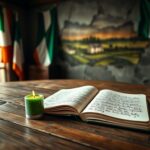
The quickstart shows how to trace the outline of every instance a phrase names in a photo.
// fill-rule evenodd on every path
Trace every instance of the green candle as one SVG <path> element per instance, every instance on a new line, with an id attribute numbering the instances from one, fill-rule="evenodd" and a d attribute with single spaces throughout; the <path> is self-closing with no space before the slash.
<path id="1" fill-rule="evenodd" d="M 44 110 L 43 103 L 43 99 L 44 99 L 43 95 L 33 93 L 35 92 L 33 90 L 32 94 L 25 96 L 25 108 L 26 118 L 31 119 L 36 119 L 42 117 Z"/>

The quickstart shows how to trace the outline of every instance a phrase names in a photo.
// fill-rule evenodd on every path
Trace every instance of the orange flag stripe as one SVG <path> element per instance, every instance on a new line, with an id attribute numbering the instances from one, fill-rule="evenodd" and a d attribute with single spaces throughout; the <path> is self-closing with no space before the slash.
<path id="1" fill-rule="evenodd" d="M 1 52 L 1 58 L 0 62 L 6 63 L 10 63 L 12 60 L 12 55 L 13 57 L 12 50 L 12 46 L 2 46 L 4 47 L 0 46 Z"/>

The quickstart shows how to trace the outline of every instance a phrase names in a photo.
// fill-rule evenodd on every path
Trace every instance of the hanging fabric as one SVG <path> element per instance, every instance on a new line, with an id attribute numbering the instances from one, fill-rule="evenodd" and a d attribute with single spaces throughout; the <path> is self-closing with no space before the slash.
<path id="1" fill-rule="evenodd" d="M 12 60 L 12 41 L 11 37 L 12 23 L 12 13 L 10 9 L 0 6 L 0 62 L 4 63 L 7 64 L 5 63 L 10 63 Z"/>
<path id="2" fill-rule="evenodd" d="M 18 14 L 13 11 L 8 7 L 6 7 L 0 6 L 0 63 L 1 63 L 5 66 L 6 70 L 5 76 L 10 76 L 5 80 L 11 80 L 11 78 L 13 78 L 12 70 L 13 70 L 19 80 L 23 80 L 24 79 L 23 70 L 23 56 L 22 41 L 20 31 L 20 26 L 19 21 Z"/>
<path id="3" fill-rule="evenodd" d="M 23 80 L 24 79 L 23 68 L 23 61 L 24 63 L 23 53 L 22 38 L 21 39 L 20 27 L 19 20 L 17 12 L 15 15 L 14 26 L 14 32 L 13 47 L 13 66 L 12 64 L 13 69 L 17 76 L 18 76 L 19 80 Z"/>
<path id="4" fill-rule="evenodd" d="M 37 65 L 49 66 L 52 62 L 53 57 L 53 53 L 56 47 L 55 48 L 57 41 L 57 36 L 56 32 L 57 28 L 57 9 L 55 5 L 49 10 L 45 11 L 41 13 L 39 13 L 38 18 L 39 29 L 37 35 L 37 45 L 33 55 L 35 61 Z"/>

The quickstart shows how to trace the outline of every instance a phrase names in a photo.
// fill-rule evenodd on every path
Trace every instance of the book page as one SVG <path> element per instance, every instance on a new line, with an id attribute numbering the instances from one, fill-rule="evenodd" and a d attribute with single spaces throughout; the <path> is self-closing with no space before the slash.
<path id="1" fill-rule="evenodd" d="M 70 89 L 63 89 L 48 97 L 44 100 L 44 107 L 45 109 L 54 107 L 59 106 L 68 105 L 66 106 L 71 106 L 75 108 L 79 111 L 81 111 L 89 102 L 94 96 L 97 92 L 98 90 L 93 86 L 81 86 L 83 87 L 79 87 Z"/>
<path id="2" fill-rule="evenodd" d="M 98 113 L 113 117 L 128 120 L 137 121 L 141 121 L 145 122 L 149 121 L 148 110 L 146 100 L 146 96 L 143 94 L 128 94 L 114 91 L 110 90 L 101 90 L 97 95 L 86 108 L 83 112 L 91 112 Z"/>

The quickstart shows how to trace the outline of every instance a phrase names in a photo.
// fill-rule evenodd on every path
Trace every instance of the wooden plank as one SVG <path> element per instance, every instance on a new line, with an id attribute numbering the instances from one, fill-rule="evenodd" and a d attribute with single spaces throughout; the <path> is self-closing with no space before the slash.
<path id="1" fill-rule="evenodd" d="M 17 84 L 13 85 L 12 87 L 6 86 L 1 85 L 0 96 L 0 100 L 4 101 L 9 102 L 15 103 L 20 105 L 24 105 L 24 96 L 30 94 L 32 94 L 30 93 L 34 90 L 37 94 L 38 93 L 45 95 L 43 96 L 46 97 L 54 93 L 55 91 L 56 90 L 49 89 L 37 88 L 33 87 L 29 87 L 25 88 L 25 86 L 21 86 Z"/>
<path id="2" fill-rule="evenodd" d="M 85 123 L 80 121 L 63 117 L 48 116 L 44 115 L 46 116 L 41 120 L 28 120 L 24 118 L 24 109 L 20 108 L 15 109 L 15 106 L 10 106 L 13 104 L 5 104 L 9 106 L 3 108 L 1 105 L 0 110 L 0 118 L 4 120 L 9 121 L 13 123 L 33 129 L 51 135 L 59 137 L 64 139 L 73 141 L 83 145 L 88 146 L 92 148 L 99 148 L 110 149 L 110 144 L 112 145 L 112 149 L 118 149 L 122 145 L 126 145 L 121 149 L 131 149 L 129 148 L 136 149 L 147 149 L 150 147 L 149 138 L 150 138 L 149 134 L 143 133 L 138 133 L 131 131 L 114 128 L 107 127 L 98 125 L 90 124 Z M 20 107 L 24 107 L 22 106 L 17 106 Z"/>
<path id="3" fill-rule="evenodd" d="M 9 139 L 9 135 L 7 131 L 12 132 L 12 129 L 6 129 L 15 126 L 18 128 L 13 129 L 17 132 L 21 127 L 22 129 L 23 136 L 31 136 L 26 134 L 33 131 L 38 132 L 34 135 L 39 136 L 42 134 L 47 137 L 54 137 L 66 141 L 67 143 L 65 148 L 70 145 L 72 148 L 75 143 L 77 149 L 81 148 L 109 149 L 121 149 L 123 150 L 128 149 L 145 150 L 150 148 L 150 135 L 147 133 L 137 131 L 133 131 L 122 129 L 101 125 L 91 124 L 83 122 L 77 118 L 58 117 L 50 115 L 46 115 L 40 120 L 27 120 L 25 117 L 24 106 L 24 102 L 23 98 L 25 94 L 29 92 L 33 89 L 35 89 L 39 92 L 47 96 L 60 89 L 65 88 L 69 88 L 84 85 L 94 85 L 100 89 L 106 88 L 113 89 L 130 93 L 145 93 L 149 99 L 150 94 L 150 90 L 149 86 L 135 85 L 118 83 L 101 81 L 93 81 L 71 80 L 45 80 L 41 81 L 16 82 L 4 83 L 0 83 L 1 88 L 0 93 L 0 119 L 6 123 L 4 127 L 0 136 L 4 137 L 4 139 Z M 13 145 L 13 134 L 10 138 L 11 143 L 13 148 L 17 145 Z M 34 145 L 37 145 L 32 141 L 31 143 Z M 44 142 L 48 145 L 48 140 Z M 3 140 L 3 144 L 7 141 Z M 28 131 L 24 130 L 24 127 Z M 19 143 L 23 146 L 23 143 Z M 56 142 L 54 139 L 54 143 Z"/>
<path id="4" fill-rule="evenodd" d="M 58 150 L 65 149 L 70 149 L 70 145 L 72 146 L 71 149 L 73 149 L 75 150 L 80 148 L 89 150 L 92 149 L 85 146 L 79 145 L 73 142 L 67 141 L 63 139 L 48 135 L 45 133 L 40 132 L 38 131 L 32 130 L 28 128 L 18 125 L 2 120 L 0 120 L 0 141 L 1 141 L 0 145 L 0 149 L 22 149 L 53 149 L 57 148 Z"/>
<path id="5" fill-rule="evenodd" d="M 29 93 L 33 90 L 37 91 L 38 92 L 42 93 L 42 92 L 47 96 L 51 94 L 51 92 L 53 93 L 63 88 L 71 88 L 84 85 L 88 85 L 89 84 L 97 87 L 99 90 L 107 88 L 107 89 L 111 89 L 124 92 L 131 93 L 141 93 L 146 94 L 149 101 L 150 101 L 150 86 L 139 85 L 127 84 L 118 83 L 114 82 L 102 81 L 94 81 L 82 80 L 37 80 L 37 81 L 19 82 L 10 82 L 6 84 L 2 83 L 0 83 L 0 86 L 3 87 L 7 87 L 8 89 L 5 89 L 5 94 L 6 94 L 10 93 L 7 91 L 10 87 L 11 88 L 17 89 L 17 91 L 21 90 L 25 90 L 23 91 Z M 72 84 L 73 81 L 76 84 Z M 42 89 L 47 89 L 47 91 L 45 90 Z M 23 93 L 22 91 L 19 92 Z"/>
<path id="6" fill-rule="evenodd" d="M 99 89 L 102 89 L 107 88 L 122 91 L 130 93 L 137 93 L 141 92 L 150 95 L 150 86 L 139 85 L 127 84 L 112 82 L 103 81 L 99 81 L 77 80 L 36 80 L 38 81 L 34 80 L 36 81 L 20 82 L 8 82 L 7 84 L 3 83 L 0 83 L 0 86 L 14 87 L 16 88 L 18 86 L 23 88 L 23 87 L 27 89 L 28 88 L 32 87 L 33 88 L 37 88 L 35 87 L 49 89 L 58 90 L 62 88 L 71 88 L 84 85 L 88 85 L 89 84 L 95 86 Z"/>

